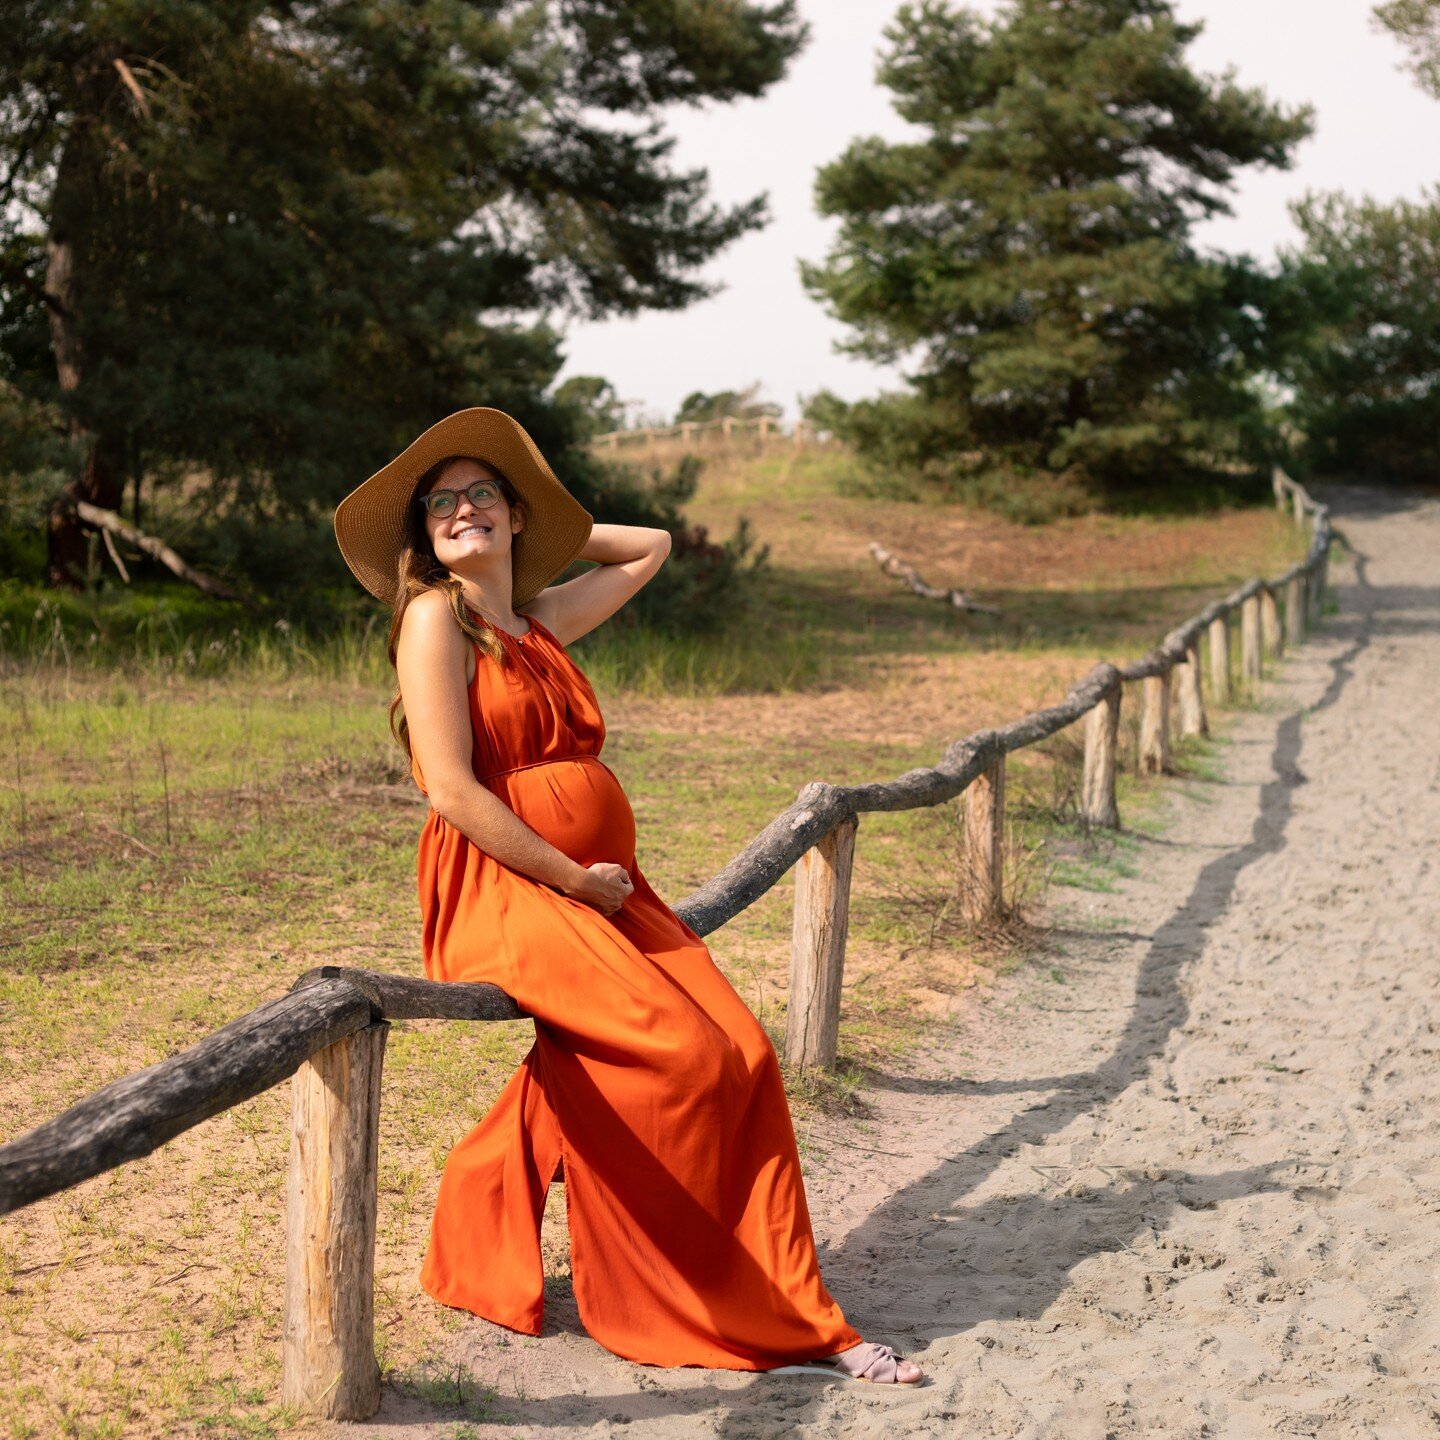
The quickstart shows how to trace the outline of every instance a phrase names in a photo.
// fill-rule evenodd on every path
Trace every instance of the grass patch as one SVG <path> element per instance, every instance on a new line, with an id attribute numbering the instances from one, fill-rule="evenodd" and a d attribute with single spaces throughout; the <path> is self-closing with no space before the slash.
<path id="1" fill-rule="evenodd" d="M 433 1418 L 441 1420 L 458 1419 L 471 1422 L 510 1423 L 516 1418 L 499 1408 L 500 1398 L 497 1389 L 482 1383 L 466 1366 L 459 1364 L 441 1364 L 432 1358 L 383 1373 L 382 1382 L 391 1385 L 400 1393 L 421 1403 L 436 1413 Z"/>

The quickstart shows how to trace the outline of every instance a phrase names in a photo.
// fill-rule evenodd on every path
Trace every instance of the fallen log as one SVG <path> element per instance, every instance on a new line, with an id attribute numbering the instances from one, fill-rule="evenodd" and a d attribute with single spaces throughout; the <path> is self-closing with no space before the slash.
<path id="1" fill-rule="evenodd" d="M 118 513 L 78 500 L 75 505 L 76 514 L 82 523 L 101 532 L 114 555 L 112 535 L 162 563 L 175 574 L 202 591 L 219 599 L 245 601 L 244 597 L 211 577 L 195 569 L 160 539 L 142 533 L 129 524 Z"/>
<path id="2" fill-rule="evenodd" d="M 958 589 L 936 587 L 923 580 L 913 567 L 872 540 L 867 548 L 886 573 L 901 580 L 916 594 L 924 598 L 943 601 L 961 612 L 997 615 L 1001 613 L 998 609 L 980 604 Z"/>

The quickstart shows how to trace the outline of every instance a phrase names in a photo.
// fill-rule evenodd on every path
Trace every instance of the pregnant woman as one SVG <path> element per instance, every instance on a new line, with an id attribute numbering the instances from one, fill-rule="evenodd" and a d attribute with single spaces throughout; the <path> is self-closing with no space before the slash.
<path id="1" fill-rule="evenodd" d="M 535 1020 L 535 1043 L 483 1120 L 448 1153 L 420 1283 L 433 1298 L 531 1336 L 541 1332 L 543 1294 L 540 1225 L 549 1184 L 564 1175 L 575 1298 L 587 1332 L 614 1354 L 645 1364 L 824 1374 L 891 1384 L 919 1383 L 922 1371 L 886 1346 L 862 1341 L 820 1279 L 790 1115 L 775 1052 L 763 1029 L 713 962 L 705 944 L 652 890 L 636 862 L 634 817 L 622 787 L 600 755 L 606 731 L 594 691 L 565 648 L 614 613 L 659 570 L 670 549 L 667 531 L 594 522 L 557 480 L 524 428 L 502 411 L 478 406 L 443 419 L 340 504 L 334 520 L 341 551 L 362 585 L 393 608 L 389 652 L 400 682 L 391 723 L 432 806 L 420 836 L 418 869 L 424 968 L 432 980 L 495 983 Z M 599 562 L 579 578 L 546 588 L 575 558 Z"/>

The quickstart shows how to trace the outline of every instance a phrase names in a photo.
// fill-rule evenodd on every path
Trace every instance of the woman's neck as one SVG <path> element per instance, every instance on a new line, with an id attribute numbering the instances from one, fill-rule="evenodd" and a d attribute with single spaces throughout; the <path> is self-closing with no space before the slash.
<path id="1" fill-rule="evenodd" d="M 491 623 L 508 629 L 520 619 L 512 607 L 508 590 L 503 604 L 499 603 L 472 579 L 455 574 L 454 578 L 460 581 L 463 597 L 467 605 Z"/>

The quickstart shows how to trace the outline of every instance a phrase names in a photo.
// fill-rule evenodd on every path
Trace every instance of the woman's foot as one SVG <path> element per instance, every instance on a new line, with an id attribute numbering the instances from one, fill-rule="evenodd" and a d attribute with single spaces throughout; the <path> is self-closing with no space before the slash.
<path id="1" fill-rule="evenodd" d="M 868 1383 L 906 1385 L 919 1384 L 924 1378 L 924 1372 L 912 1362 L 899 1355 L 889 1346 L 870 1342 L 863 1342 L 846 1350 L 799 1364 L 782 1366 L 769 1373 L 821 1373 Z"/>
<path id="2" fill-rule="evenodd" d="M 862 1342 L 854 1347 L 825 1358 L 833 1362 L 852 1378 L 882 1384 L 915 1384 L 924 1379 L 924 1373 L 916 1364 L 897 1354 L 890 1346 L 868 1342 Z"/>

